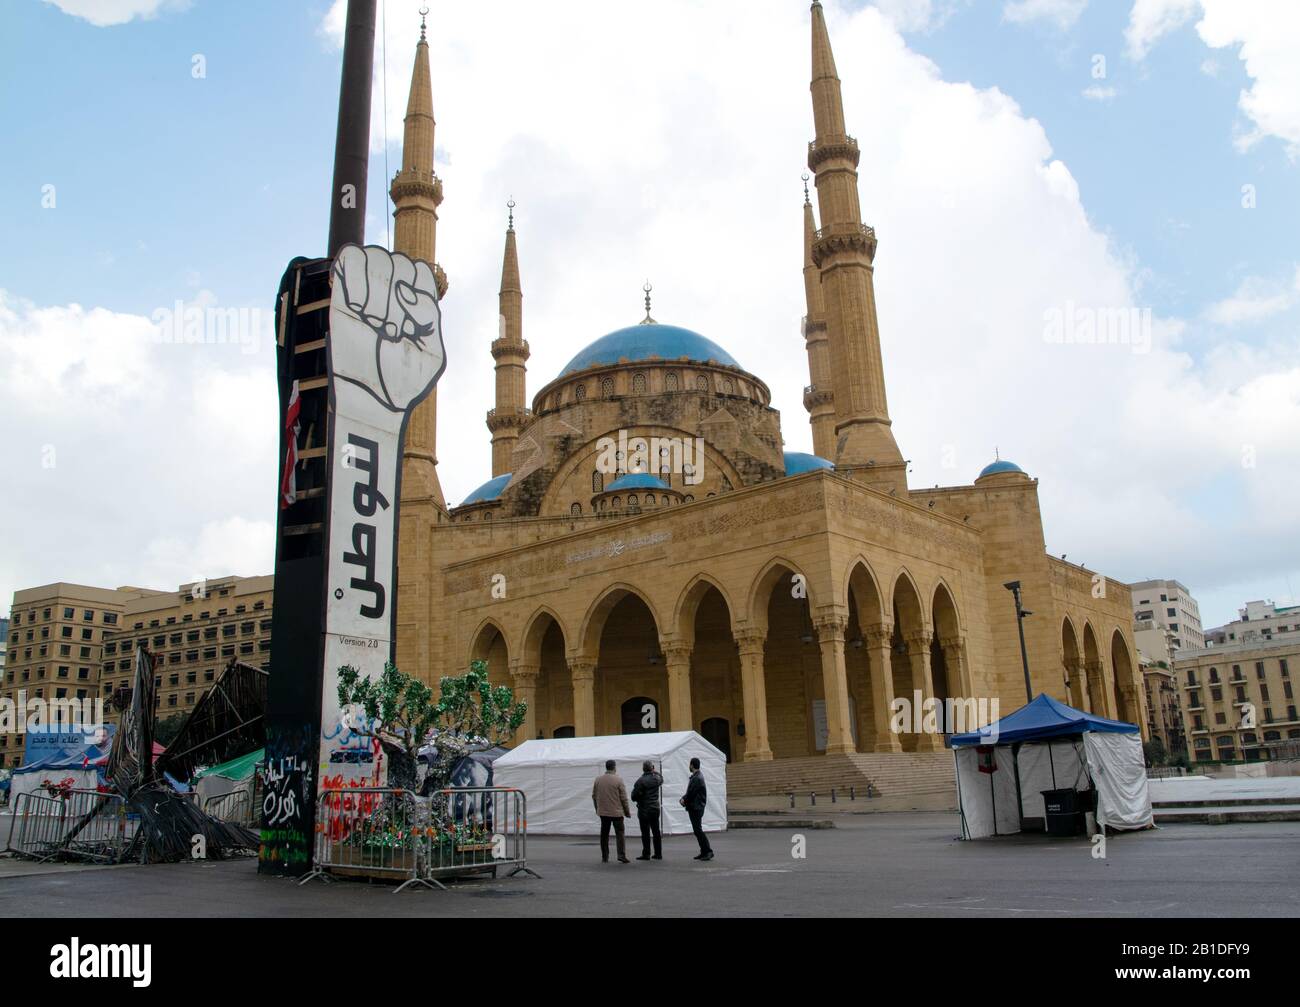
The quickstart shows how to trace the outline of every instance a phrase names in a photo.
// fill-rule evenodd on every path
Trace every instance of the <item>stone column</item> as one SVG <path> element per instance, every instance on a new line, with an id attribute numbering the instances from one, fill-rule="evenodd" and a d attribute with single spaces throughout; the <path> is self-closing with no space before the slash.
<path id="1" fill-rule="evenodd" d="M 934 697 L 930 649 L 933 637 L 930 630 L 924 629 L 907 634 L 905 639 L 910 663 L 914 703 L 918 692 L 922 704 Z M 939 751 L 943 749 L 942 734 L 926 731 L 918 735 L 916 751 Z M 913 712 L 917 723 L 924 724 L 927 720 L 923 707 Z"/>
<path id="2" fill-rule="evenodd" d="M 865 633 L 869 647 L 869 675 L 872 692 L 873 724 L 873 741 L 872 750 L 876 752 L 898 752 L 902 750 L 899 737 L 892 730 L 890 724 L 894 695 L 891 657 L 893 626 L 887 623 L 866 628 Z"/>
<path id="3" fill-rule="evenodd" d="M 735 635 L 741 663 L 741 670 L 745 733 L 745 749 L 743 761 L 771 761 L 774 755 L 769 747 L 764 674 L 765 635 L 756 631 L 743 631 Z"/>
<path id="4" fill-rule="evenodd" d="M 533 738 L 537 737 L 536 690 L 541 666 L 518 663 L 511 670 L 512 685 L 515 700 L 524 702 L 527 707 L 524 721 L 516 733 L 516 745 Z"/>
<path id="5" fill-rule="evenodd" d="M 665 660 L 668 675 L 669 717 L 667 731 L 687 731 L 694 730 L 691 703 L 691 684 L 690 673 L 691 647 L 681 643 L 671 642 L 662 642 L 661 647 Z"/>
<path id="6" fill-rule="evenodd" d="M 568 660 L 573 687 L 574 729 L 576 737 L 586 737 L 595 736 L 596 730 L 594 681 L 595 661 L 587 658 L 577 658 Z"/>
<path id="7" fill-rule="evenodd" d="M 849 754 L 856 751 L 850 715 L 847 675 L 844 653 L 844 637 L 847 620 L 839 614 L 819 615 L 815 621 L 821 654 L 828 734 L 826 755 Z"/>
<path id="8" fill-rule="evenodd" d="M 1102 716 L 1110 717 L 1105 691 L 1105 671 L 1103 661 L 1099 660 L 1085 662 L 1086 681 L 1088 688 L 1088 711 Z"/>
<path id="9" fill-rule="evenodd" d="M 1082 661 L 1076 658 L 1072 660 L 1064 657 L 1063 664 L 1069 681 L 1068 702 L 1079 709 L 1086 709 L 1088 694 L 1086 675 Z"/>

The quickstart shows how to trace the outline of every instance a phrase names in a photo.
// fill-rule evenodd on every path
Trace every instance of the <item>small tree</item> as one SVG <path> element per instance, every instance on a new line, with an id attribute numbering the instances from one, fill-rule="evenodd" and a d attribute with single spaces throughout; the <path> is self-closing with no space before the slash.
<path id="1" fill-rule="evenodd" d="M 498 745 L 510 740 L 526 718 L 527 704 L 516 700 L 508 687 L 490 685 L 486 661 L 473 661 L 466 675 L 441 678 L 437 703 L 429 686 L 387 662 L 381 675 L 372 681 L 351 665 L 339 668 L 338 699 L 341 707 L 358 706 L 366 713 L 366 727 L 360 733 L 378 737 L 381 742 L 387 742 L 398 755 L 390 761 L 391 784 L 414 790 L 416 785 L 415 773 L 419 751 L 432 731 L 437 755 L 430 761 L 424 792 L 436 793 L 446 787 L 455 763 L 476 745 Z"/>

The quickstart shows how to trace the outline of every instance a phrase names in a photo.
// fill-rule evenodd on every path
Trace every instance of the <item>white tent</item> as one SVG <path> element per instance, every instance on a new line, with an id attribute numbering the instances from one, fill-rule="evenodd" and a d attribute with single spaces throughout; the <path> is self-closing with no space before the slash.
<path id="1" fill-rule="evenodd" d="M 663 776 L 661 829 L 664 835 L 690 834 L 689 816 L 677 801 L 686 792 L 691 758 L 699 758 L 707 790 L 707 803 L 702 823 L 705 831 L 721 831 L 726 829 L 726 755 L 694 731 L 527 741 L 493 763 L 493 785 L 523 790 L 527 801 L 528 831 L 533 834 L 598 835 L 600 823 L 592 805 L 592 787 L 596 777 L 604 773 L 606 760 L 613 759 L 630 795 L 644 761 L 650 761 Z M 636 834 L 636 806 L 629 827 Z"/>
<path id="2" fill-rule="evenodd" d="M 954 752 L 963 837 L 969 839 L 1020 832 L 1022 819 L 1045 819 L 1044 790 L 1096 791 L 1096 821 L 1099 826 L 1125 830 L 1153 827 L 1153 817 L 1140 735 L 1137 726 L 1079 711 L 1041 693 L 1033 702 L 979 731 L 954 736 L 951 741 Z"/>

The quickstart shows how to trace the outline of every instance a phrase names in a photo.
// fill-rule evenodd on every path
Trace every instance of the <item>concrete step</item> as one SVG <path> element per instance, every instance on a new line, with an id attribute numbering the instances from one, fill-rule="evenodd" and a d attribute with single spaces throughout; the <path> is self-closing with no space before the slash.
<path id="1" fill-rule="evenodd" d="M 832 819 L 774 815 L 769 817 L 754 817 L 747 816 L 728 819 L 728 829 L 800 829 L 815 830 L 836 828 Z"/>
<path id="2" fill-rule="evenodd" d="M 1153 809 L 1153 817 L 1158 824 L 1182 823 L 1219 824 L 1300 821 L 1300 804 L 1245 805 L 1219 805 L 1168 807 Z"/>
<path id="3" fill-rule="evenodd" d="M 1238 798 L 1220 797 L 1215 799 L 1197 800 L 1179 800 L 1157 801 L 1152 802 L 1153 809 L 1176 808 L 1224 807 L 1274 806 L 1284 802 L 1274 797 Z"/>

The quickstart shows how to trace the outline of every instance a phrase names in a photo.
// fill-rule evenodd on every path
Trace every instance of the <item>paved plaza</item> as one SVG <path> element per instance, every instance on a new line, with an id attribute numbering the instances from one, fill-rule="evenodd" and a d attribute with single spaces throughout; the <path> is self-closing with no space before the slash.
<path id="1" fill-rule="evenodd" d="M 1294 917 L 1300 914 L 1300 823 L 1173 826 L 1110 838 L 1105 860 L 1093 859 L 1088 840 L 1021 836 L 964 843 L 957 841 L 958 818 L 948 813 L 837 815 L 834 829 L 743 829 L 714 837 L 717 860 L 697 864 L 691 836 L 665 840 L 665 862 L 601 863 L 595 837 L 534 837 L 529 840 L 530 863 L 543 877 L 458 882 L 447 892 L 409 890 L 395 895 L 390 886 L 351 882 L 307 884 L 258 877 L 253 860 L 148 867 L 76 868 L 0 859 L 0 916 L 571 916 L 832 916 L 855 915 L 926 917 Z M 797 833 L 807 842 L 805 859 L 791 857 Z"/>

